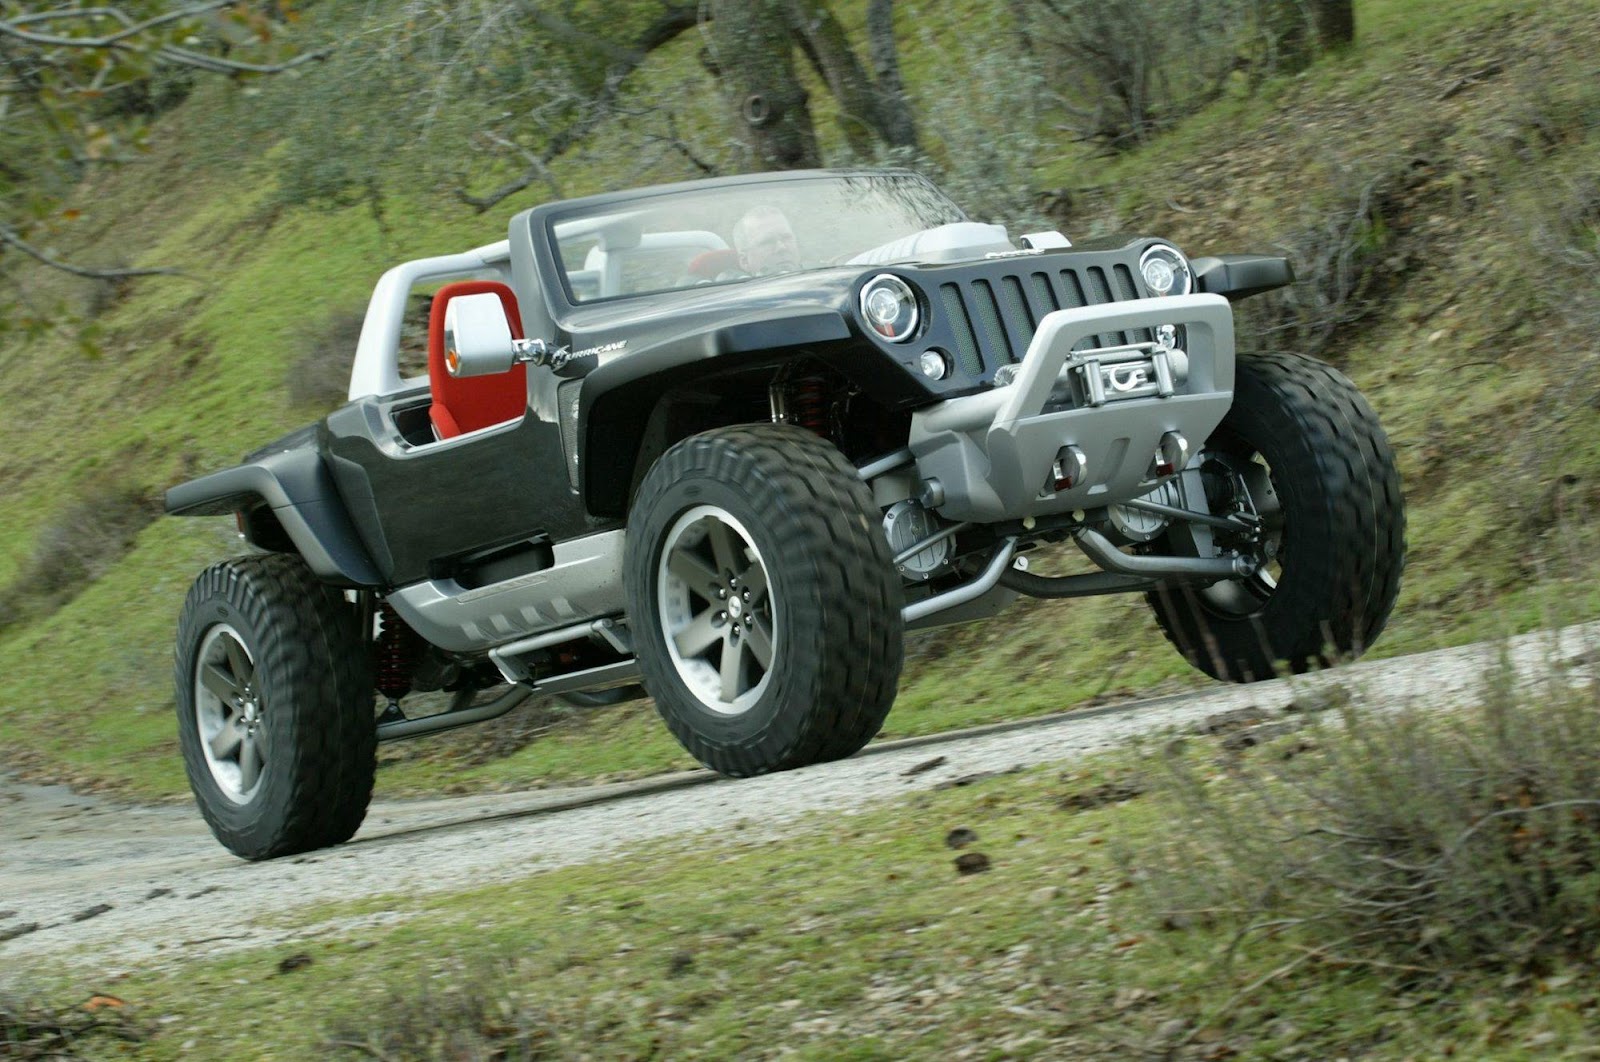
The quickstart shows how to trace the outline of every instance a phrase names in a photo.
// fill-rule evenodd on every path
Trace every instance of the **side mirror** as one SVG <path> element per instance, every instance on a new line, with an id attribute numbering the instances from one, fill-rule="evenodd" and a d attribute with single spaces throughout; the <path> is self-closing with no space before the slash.
<path id="1" fill-rule="evenodd" d="M 444 330 L 445 365 L 451 377 L 473 377 L 507 372 L 519 361 L 527 360 L 514 338 L 500 296 L 491 292 L 453 297 L 446 307 Z"/>

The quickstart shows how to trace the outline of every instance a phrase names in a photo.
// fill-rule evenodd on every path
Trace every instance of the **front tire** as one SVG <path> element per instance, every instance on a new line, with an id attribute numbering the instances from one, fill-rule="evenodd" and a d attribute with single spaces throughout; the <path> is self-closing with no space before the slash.
<path id="1" fill-rule="evenodd" d="M 711 430 L 675 445 L 644 476 L 629 517 L 626 582 L 628 609 L 642 675 L 668 728 L 691 754 L 709 768 L 730 776 L 750 776 L 852 755 L 877 733 L 894 700 L 903 657 L 902 593 L 870 494 L 835 446 L 806 431 L 788 426 L 758 425 Z"/>
<path id="2" fill-rule="evenodd" d="M 315 576 L 297 555 L 274 554 L 230 559 L 203 571 L 190 591 L 180 618 L 175 666 L 179 736 L 188 777 L 199 808 L 218 840 L 233 853 L 255 861 L 342 843 L 353 835 L 363 820 L 372 792 L 377 757 L 371 668 L 357 610 Z"/>
<path id="3" fill-rule="evenodd" d="M 1202 470 L 1209 507 L 1216 516 L 1253 508 L 1263 519 L 1263 568 L 1258 574 L 1201 588 L 1169 585 L 1147 595 L 1161 629 L 1194 666 L 1216 678 L 1243 683 L 1275 677 L 1280 662 L 1296 673 L 1365 651 L 1380 634 L 1396 600 L 1405 554 L 1405 514 L 1394 454 L 1371 406 L 1343 374 L 1316 359 L 1285 353 L 1240 355 L 1232 409 L 1205 445 Z"/>

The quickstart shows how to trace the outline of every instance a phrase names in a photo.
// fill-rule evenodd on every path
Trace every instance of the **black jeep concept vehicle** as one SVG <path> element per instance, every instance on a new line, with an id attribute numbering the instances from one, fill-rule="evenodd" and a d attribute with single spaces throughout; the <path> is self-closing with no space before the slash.
<path id="1" fill-rule="evenodd" d="M 710 180 L 542 205 L 514 216 L 506 242 L 395 266 L 376 284 L 355 357 L 347 405 L 227 469 L 170 489 L 165 508 L 182 515 L 234 514 L 256 554 L 224 561 L 201 573 L 182 611 L 175 662 L 182 750 L 199 806 L 223 845 L 250 859 L 341 843 L 360 826 L 373 786 L 376 742 L 481 722 L 541 693 L 593 704 L 650 694 L 673 733 L 702 764 L 729 775 L 753 775 L 851 755 L 878 731 L 895 698 L 905 631 L 991 616 L 1022 594 L 1051 598 L 1141 592 L 1174 645 L 1209 675 L 1244 682 L 1361 651 L 1379 635 L 1395 599 L 1403 558 L 1403 506 L 1393 454 L 1369 404 L 1334 368 L 1294 354 L 1236 356 L 1230 302 L 1292 280 L 1284 259 L 1247 254 L 1191 259 L 1159 238 L 1124 239 L 1078 248 L 1054 231 L 1010 238 L 1002 227 L 974 222 L 923 178 L 900 172 L 804 172 Z M 409 293 L 420 287 L 432 294 L 427 376 L 402 379 L 397 349 Z M 1093 565 L 1068 575 L 1028 570 L 1035 547 L 1071 541 Z M 453 691 L 450 710 L 408 719 L 400 704 L 411 691 Z"/>

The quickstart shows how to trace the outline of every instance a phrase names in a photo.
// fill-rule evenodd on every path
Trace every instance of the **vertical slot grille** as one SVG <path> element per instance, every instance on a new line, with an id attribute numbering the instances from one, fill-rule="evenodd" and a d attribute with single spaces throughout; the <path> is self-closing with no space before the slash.
<path id="1" fill-rule="evenodd" d="M 1062 270 L 1061 275 L 1065 296 L 1065 301 L 1061 308 L 1068 309 L 1075 309 L 1088 305 L 1083 287 L 1075 271 L 1071 270 Z"/>
<path id="2" fill-rule="evenodd" d="M 1136 276 L 1126 264 L 1112 263 L 1015 274 L 941 284 L 938 294 L 948 320 L 959 365 L 968 374 L 978 376 L 1020 359 L 1030 344 L 1042 318 L 1051 312 L 1143 298 Z M 1150 329 L 1087 337 L 1075 349 L 1150 341 Z"/>
<path id="3" fill-rule="evenodd" d="M 1139 299 L 1141 295 L 1134 281 L 1133 274 L 1127 265 L 1116 264 L 1113 271 L 1116 282 L 1116 296 L 1119 301 L 1129 301 Z M 1126 333 L 1128 342 L 1150 342 L 1153 338 L 1150 330 L 1140 328 Z"/>
<path id="4" fill-rule="evenodd" d="M 1104 270 L 1097 266 L 1091 266 L 1086 271 L 1093 305 L 1101 305 L 1115 301 Z M 1098 341 L 1101 345 L 1119 345 L 1127 341 L 1122 332 L 1100 334 Z"/>
<path id="5" fill-rule="evenodd" d="M 976 336 L 962 296 L 961 287 L 956 284 L 944 284 L 940 288 L 941 298 L 955 338 L 956 354 L 963 371 L 972 376 L 980 375 L 983 371 L 983 361 Z"/>
<path id="6" fill-rule="evenodd" d="M 973 283 L 973 298 L 975 314 L 983 331 L 984 349 L 994 353 L 1001 364 L 1016 361 L 1016 354 L 1011 348 L 1000 314 L 1000 308 L 990 284 L 984 280 L 978 280 Z"/>
<path id="7" fill-rule="evenodd" d="M 1023 291 L 1021 278 L 1017 276 L 1002 277 L 1001 285 L 1006 313 L 1006 322 L 1013 338 L 1012 349 L 1013 360 L 1019 360 L 1031 343 L 1037 327 L 1037 319 L 1030 309 Z"/>
<path id="8" fill-rule="evenodd" d="M 1034 303 L 1038 308 L 1041 316 L 1060 309 L 1061 303 L 1053 287 L 1047 274 L 1037 272 L 1030 275 L 1031 284 L 1034 297 Z"/>

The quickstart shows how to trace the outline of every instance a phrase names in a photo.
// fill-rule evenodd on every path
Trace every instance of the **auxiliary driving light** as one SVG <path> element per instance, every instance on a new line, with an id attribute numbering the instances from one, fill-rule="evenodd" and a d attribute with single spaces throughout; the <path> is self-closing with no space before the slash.
<path id="1" fill-rule="evenodd" d="M 1185 437 L 1180 432 L 1170 431 L 1163 435 L 1155 454 L 1153 467 L 1156 478 L 1169 477 L 1182 470 L 1188 462 L 1189 452 L 1189 445 Z"/>
<path id="2" fill-rule="evenodd" d="M 1068 445 L 1060 449 L 1052 467 L 1053 489 L 1058 492 L 1071 489 L 1083 483 L 1087 470 L 1087 457 L 1081 449 L 1073 445 Z"/>
<path id="3" fill-rule="evenodd" d="M 936 380 L 943 380 L 950 372 L 950 361 L 948 355 L 936 348 L 932 348 L 920 354 L 919 363 L 920 370 L 926 377 Z"/>
<path id="4" fill-rule="evenodd" d="M 861 310 L 869 326 L 879 336 L 892 342 L 901 342 L 910 337 L 918 321 L 917 299 L 909 284 L 892 274 L 879 274 L 862 287 L 860 298 Z"/>

